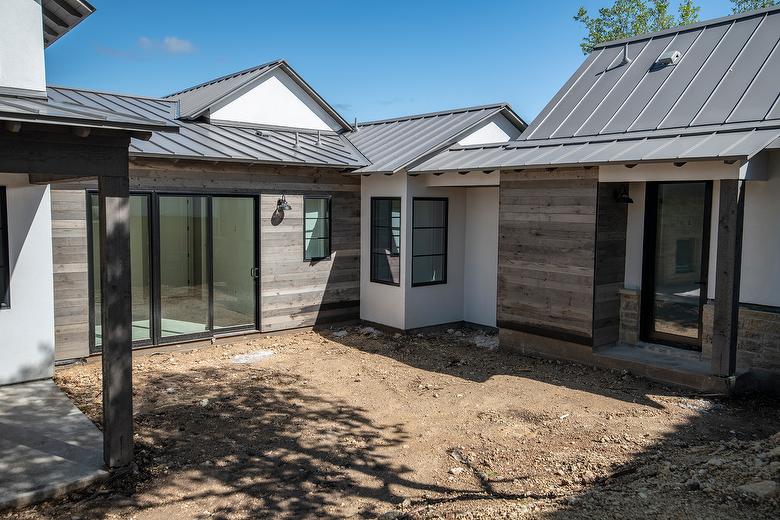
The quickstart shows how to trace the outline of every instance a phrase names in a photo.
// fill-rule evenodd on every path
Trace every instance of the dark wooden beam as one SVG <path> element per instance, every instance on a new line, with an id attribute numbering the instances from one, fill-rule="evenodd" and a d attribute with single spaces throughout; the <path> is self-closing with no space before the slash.
<path id="1" fill-rule="evenodd" d="M 129 465 L 133 458 L 132 366 L 132 317 L 131 294 L 129 178 L 125 177 L 100 177 L 98 181 L 99 188 L 101 285 L 102 307 L 102 352 L 104 460 L 107 468 L 119 468 Z M 124 162 L 126 173 L 128 164 Z"/>
<path id="2" fill-rule="evenodd" d="M 129 136 L 115 137 L 98 136 L 93 132 L 87 139 L 73 135 L 70 131 L 59 134 L 43 132 L 27 131 L 33 125 L 23 125 L 19 133 L 0 132 L 0 171 L 9 172 L 23 172 L 31 174 L 77 176 L 83 177 L 112 176 L 122 177 L 127 172 Z"/>
<path id="3" fill-rule="evenodd" d="M 47 8 L 42 6 L 42 11 L 45 18 L 52 23 L 66 30 L 69 26 L 68 23 L 63 20 Z"/>
<path id="4" fill-rule="evenodd" d="M 72 6 L 65 0 L 53 0 L 53 2 L 59 6 L 64 10 L 72 16 L 80 18 L 84 17 L 81 13 Z"/>
<path id="5" fill-rule="evenodd" d="M 30 184 L 39 185 L 62 183 L 67 183 L 76 181 L 80 181 L 94 179 L 94 177 L 84 176 L 64 176 L 52 175 L 30 174 L 28 178 Z"/>
<path id="6" fill-rule="evenodd" d="M 711 367 L 713 375 L 728 377 L 735 375 L 738 325 L 744 206 L 744 181 L 730 179 L 720 181 L 719 209 L 717 239 L 715 293 L 713 320 L 712 356 Z"/>

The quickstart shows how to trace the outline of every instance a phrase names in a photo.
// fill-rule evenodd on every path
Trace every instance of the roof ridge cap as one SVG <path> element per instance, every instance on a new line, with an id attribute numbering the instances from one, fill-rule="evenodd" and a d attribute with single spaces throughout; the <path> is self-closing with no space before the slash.
<path id="1" fill-rule="evenodd" d="M 279 59 L 261 64 L 215 78 L 206 81 L 184 89 L 162 96 L 163 99 L 167 99 L 201 88 L 232 78 L 237 76 L 254 72 L 258 70 L 275 66 L 285 63 L 285 59 Z"/>
<path id="2" fill-rule="evenodd" d="M 48 84 L 47 88 L 66 90 L 70 91 L 85 92 L 115 96 L 143 99 L 169 103 L 175 103 L 177 100 L 168 99 L 161 97 L 150 96 L 118 92 L 114 91 L 93 89 L 94 88 L 78 87 L 72 87 L 61 85 L 54 85 Z"/>
<path id="3" fill-rule="evenodd" d="M 743 12 L 696 22 L 690 24 L 677 26 L 657 31 L 640 34 L 635 36 L 602 42 L 595 45 L 592 52 L 601 49 L 618 45 L 622 45 L 635 42 L 654 38 L 665 35 L 678 33 L 691 30 L 703 29 L 708 27 L 756 16 L 760 16 L 767 15 L 776 11 L 780 11 L 780 4 L 771 6 L 756 10 Z"/>
<path id="4" fill-rule="evenodd" d="M 472 106 L 440 111 L 416 114 L 401 116 L 393 118 L 366 121 L 357 123 L 358 127 L 368 126 L 387 123 L 398 122 L 417 119 L 422 119 L 428 117 L 440 116 L 481 110 L 511 108 L 510 104 L 505 102 L 498 103 Z"/>

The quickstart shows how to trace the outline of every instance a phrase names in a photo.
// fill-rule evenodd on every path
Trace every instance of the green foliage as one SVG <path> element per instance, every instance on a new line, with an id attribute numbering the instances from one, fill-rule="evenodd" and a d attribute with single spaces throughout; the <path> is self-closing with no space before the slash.
<path id="1" fill-rule="evenodd" d="M 755 10 L 763 8 L 772 6 L 780 3 L 780 0 L 731 0 L 733 5 L 733 13 L 738 13 Z"/>
<path id="2" fill-rule="evenodd" d="M 589 16 L 587 10 L 581 6 L 574 19 L 583 23 L 588 31 L 588 35 L 583 40 L 580 47 L 587 55 L 598 43 L 631 37 L 640 34 L 657 31 L 688 24 L 698 21 L 700 8 L 691 0 L 682 0 L 678 7 L 678 17 L 669 12 L 669 0 L 616 0 L 612 6 L 599 9 L 598 16 L 594 17 Z"/>

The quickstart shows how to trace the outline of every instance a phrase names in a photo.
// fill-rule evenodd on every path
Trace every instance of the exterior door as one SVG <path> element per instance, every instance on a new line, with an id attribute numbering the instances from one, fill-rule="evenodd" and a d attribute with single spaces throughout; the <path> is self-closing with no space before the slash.
<path id="1" fill-rule="evenodd" d="M 642 340 L 697 350 L 701 350 L 702 309 L 707 297 L 707 275 L 712 189 L 711 182 L 669 182 L 665 183 L 648 183 L 646 204 L 642 296 Z"/>

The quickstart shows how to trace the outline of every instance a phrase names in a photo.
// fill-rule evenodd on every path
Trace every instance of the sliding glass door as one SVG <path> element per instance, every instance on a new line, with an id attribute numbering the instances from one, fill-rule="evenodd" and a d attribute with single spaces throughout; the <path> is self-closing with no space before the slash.
<path id="1" fill-rule="evenodd" d="M 162 338 L 203 333 L 209 329 L 209 302 L 210 296 L 209 283 L 208 234 L 208 198 L 203 196 L 166 196 L 158 198 L 159 217 L 158 222 L 159 257 L 160 333 Z"/>
<path id="2" fill-rule="evenodd" d="M 213 263 L 213 329 L 221 329 L 254 326 L 256 319 L 256 300 L 255 279 L 257 275 L 255 256 L 255 208 L 254 199 L 243 197 L 213 197 L 212 203 Z"/>
<path id="3" fill-rule="evenodd" d="M 132 338 L 134 342 L 150 342 L 152 338 L 151 250 L 150 195 L 139 194 L 130 196 L 131 281 L 132 313 Z M 89 229 L 92 242 L 90 262 L 92 295 L 93 349 L 100 346 L 102 341 L 101 311 L 102 307 L 100 269 L 100 245 L 98 239 L 99 235 L 99 200 L 97 194 L 89 194 Z"/>
<path id="4" fill-rule="evenodd" d="M 140 346 L 210 336 L 217 332 L 255 329 L 257 325 L 258 260 L 257 249 L 257 203 L 255 197 L 163 194 L 132 194 L 131 199 L 131 266 L 133 306 L 133 341 Z M 91 239 L 91 285 L 93 325 L 93 346 L 98 350 L 101 343 L 101 302 L 99 268 L 99 243 Z M 99 236 L 98 197 L 90 194 L 91 237 Z"/>

